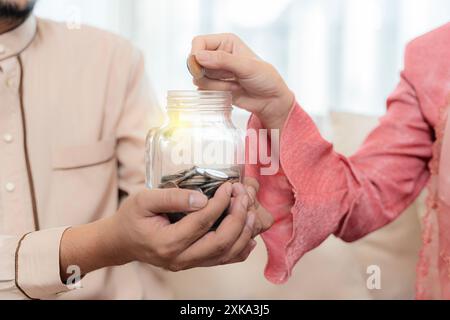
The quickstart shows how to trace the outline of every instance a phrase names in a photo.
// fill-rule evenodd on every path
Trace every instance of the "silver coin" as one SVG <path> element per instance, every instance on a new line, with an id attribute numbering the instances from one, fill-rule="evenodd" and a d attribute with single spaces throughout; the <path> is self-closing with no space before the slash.
<path id="1" fill-rule="evenodd" d="M 201 175 L 197 173 L 189 178 L 194 179 L 198 179 L 209 180 L 209 178 L 204 175 Z"/>
<path id="2" fill-rule="evenodd" d="M 204 172 L 205 172 L 204 175 L 212 179 L 223 180 L 228 180 L 229 178 L 229 176 L 225 173 L 222 171 L 210 169 L 205 169 Z"/>
<path id="3" fill-rule="evenodd" d="M 203 190 L 200 188 L 196 186 L 187 186 L 189 187 L 184 187 L 184 189 L 195 191 L 202 193 L 203 193 Z"/>
<path id="4" fill-rule="evenodd" d="M 175 182 L 169 181 L 164 183 L 163 183 L 159 185 L 159 188 L 163 189 L 167 189 L 178 188 L 178 186 Z"/>
<path id="5" fill-rule="evenodd" d="M 213 181 L 215 182 L 206 183 L 208 184 L 203 184 L 202 187 L 203 190 L 212 188 L 216 187 L 214 188 L 219 188 L 219 187 L 226 182 L 222 181 Z"/>
<path id="6" fill-rule="evenodd" d="M 163 176 L 161 180 L 164 184 L 164 182 L 172 181 L 178 183 L 187 179 L 197 174 L 196 170 L 196 167 L 193 168 L 188 170 L 184 170 L 179 172 L 175 174 Z"/>
<path id="7" fill-rule="evenodd" d="M 187 180 L 195 176 L 197 173 L 196 168 L 185 171 L 184 175 L 178 179 L 177 180 L 178 184 L 179 183 L 183 181 Z"/>
<path id="8" fill-rule="evenodd" d="M 203 176 L 195 175 L 197 176 L 194 176 L 186 180 L 186 181 L 197 182 L 206 183 L 210 181 L 210 178 Z"/>
<path id="9" fill-rule="evenodd" d="M 208 198 L 212 198 L 220 186 L 226 182 L 235 183 L 240 181 L 240 168 L 236 167 L 223 169 L 212 169 L 202 168 L 195 166 L 190 169 L 178 172 L 179 173 L 164 176 L 161 180 L 160 188 L 180 188 L 198 191 L 204 193 Z"/>
<path id="10" fill-rule="evenodd" d="M 240 169 L 238 168 L 234 168 L 230 169 L 227 169 L 223 170 L 224 173 L 228 175 L 229 178 L 239 178 L 241 176 Z"/>
<path id="11" fill-rule="evenodd" d="M 205 171 L 206 169 L 204 168 L 196 167 L 196 171 L 198 175 L 205 176 Z"/>
<path id="12" fill-rule="evenodd" d="M 182 177 L 184 176 L 182 175 L 168 175 L 163 177 L 162 177 L 161 181 L 162 183 L 176 180 L 181 178 Z"/>
<path id="13" fill-rule="evenodd" d="M 179 186 L 183 188 L 189 187 L 202 186 L 207 182 L 209 181 L 204 178 L 191 178 L 193 179 L 188 179 L 178 184 Z"/>

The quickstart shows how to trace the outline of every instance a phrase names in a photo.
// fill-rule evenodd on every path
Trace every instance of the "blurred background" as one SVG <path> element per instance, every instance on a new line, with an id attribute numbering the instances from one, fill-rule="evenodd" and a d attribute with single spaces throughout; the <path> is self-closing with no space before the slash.
<path id="1" fill-rule="evenodd" d="M 36 11 L 38 15 L 70 23 L 79 22 L 97 26 L 120 34 L 130 39 L 146 54 L 149 76 L 162 103 L 167 89 L 183 89 L 192 87 L 185 65 L 186 56 L 190 50 L 191 39 L 198 34 L 229 32 L 237 33 L 263 58 L 274 64 L 278 68 L 307 110 L 317 115 L 324 115 L 331 111 L 348 111 L 362 114 L 379 115 L 384 112 L 386 98 L 397 82 L 402 65 L 404 47 L 409 40 L 450 20 L 450 1 L 444 0 L 214 0 L 39 0 Z"/>
<path id="2" fill-rule="evenodd" d="M 404 47 L 411 39 L 450 21 L 450 0 L 153 0 L 39 0 L 36 10 L 38 16 L 58 20 L 75 29 L 80 24 L 93 25 L 125 36 L 135 43 L 145 54 L 149 76 L 160 103 L 164 105 L 166 91 L 170 89 L 192 89 L 193 85 L 186 69 L 186 61 L 192 38 L 198 34 L 229 32 L 237 33 L 262 57 L 276 66 L 296 94 L 303 107 L 314 116 L 325 135 L 334 142 L 337 150 L 345 154 L 352 154 L 385 110 L 385 100 L 397 83 L 402 68 Z M 346 244 L 332 237 L 300 262 L 291 281 L 283 286 L 273 286 L 262 277 L 266 257 L 265 248 L 261 245 L 248 262 L 242 265 L 164 275 L 178 298 L 197 299 L 256 299 L 406 299 L 414 297 L 415 266 L 420 248 L 420 216 L 423 212 L 423 201 L 419 200 L 394 224 L 354 244 Z M 375 265 L 382 271 L 381 289 L 375 289 L 367 285 L 368 268 Z M 240 126 L 244 127 L 247 115 L 238 110 L 235 117 Z"/>

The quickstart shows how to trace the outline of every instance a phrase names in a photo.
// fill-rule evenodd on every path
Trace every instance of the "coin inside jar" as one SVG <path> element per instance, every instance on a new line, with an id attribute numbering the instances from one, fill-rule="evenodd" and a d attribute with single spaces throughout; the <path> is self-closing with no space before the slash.
<path id="1" fill-rule="evenodd" d="M 231 178 L 225 173 L 221 171 L 216 170 L 206 169 L 205 171 L 205 175 L 210 178 L 214 180 L 221 180 L 225 181 Z"/>
<path id="2" fill-rule="evenodd" d="M 190 55 L 187 60 L 187 67 L 189 71 L 194 78 L 195 79 L 202 79 L 205 75 L 205 69 L 200 65 L 196 59 L 195 55 Z"/>
<path id="3" fill-rule="evenodd" d="M 178 188 L 198 191 L 206 195 L 209 199 L 213 198 L 218 189 L 224 184 L 228 182 L 233 183 L 238 183 L 241 175 L 240 167 L 236 167 L 224 169 L 216 169 L 200 168 L 195 166 L 187 170 L 173 174 L 167 175 L 161 178 L 161 183 L 158 187 L 166 189 L 171 188 Z M 171 223 L 175 223 L 185 217 L 187 213 L 178 213 L 176 214 L 170 214 L 169 219 Z M 211 230 L 216 230 L 228 212 L 225 210 L 220 219 L 216 223 Z"/>

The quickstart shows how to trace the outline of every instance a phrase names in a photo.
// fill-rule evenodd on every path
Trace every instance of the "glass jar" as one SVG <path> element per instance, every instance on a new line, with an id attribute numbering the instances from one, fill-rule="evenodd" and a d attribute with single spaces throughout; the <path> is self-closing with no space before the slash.
<path id="1" fill-rule="evenodd" d="M 231 120 L 232 109 L 232 97 L 230 92 L 206 91 L 169 91 L 168 96 L 168 121 L 160 128 L 151 129 L 147 139 L 146 155 L 147 187 L 152 189 L 159 188 L 179 188 L 195 190 L 203 193 L 209 198 L 213 197 L 218 188 L 226 182 L 242 182 L 243 170 L 244 145 L 242 136 Z M 184 217 L 185 213 L 169 214 L 170 222 L 175 223 Z M 226 211 L 221 219 L 217 222 L 213 229 L 217 227 L 226 214 Z"/>

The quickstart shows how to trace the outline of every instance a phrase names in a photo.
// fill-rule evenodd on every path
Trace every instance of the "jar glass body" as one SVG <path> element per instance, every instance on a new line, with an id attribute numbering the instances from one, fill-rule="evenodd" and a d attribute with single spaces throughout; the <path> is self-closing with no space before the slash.
<path id="1" fill-rule="evenodd" d="M 179 188 L 196 190 L 203 193 L 209 198 L 213 197 L 218 188 L 225 182 L 242 182 L 243 168 L 244 145 L 241 133 L 234 125 L 231 119 L 232 110 L 231 101 L 231 94 L 227 92 L 199 91 L 171 91 L 168 95 L 168 119 L 162 127 L 152 129 L 147 137 L 146 156 L 147 187 L 152 189 L 159 188 Z M 178 220 L 185 214 L 181 213 L 172 220 Z"/>

